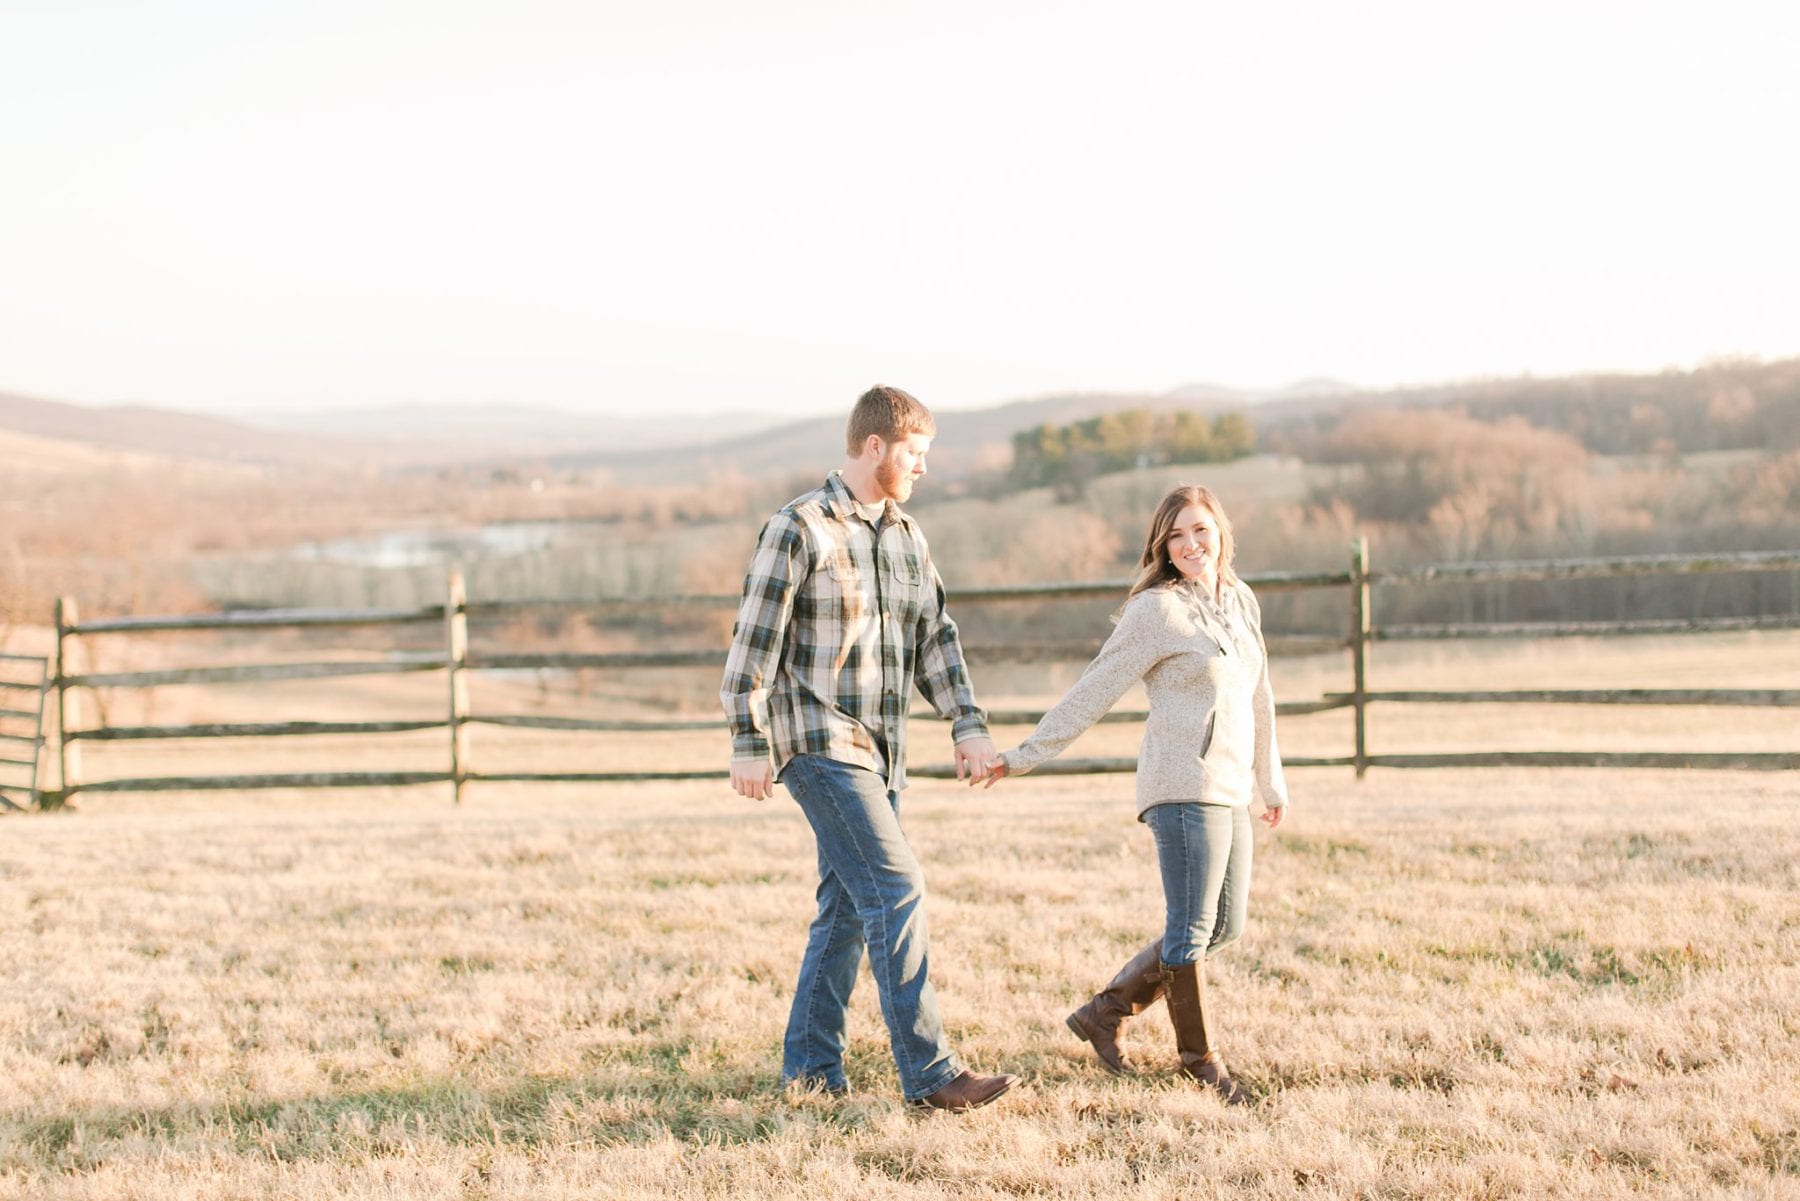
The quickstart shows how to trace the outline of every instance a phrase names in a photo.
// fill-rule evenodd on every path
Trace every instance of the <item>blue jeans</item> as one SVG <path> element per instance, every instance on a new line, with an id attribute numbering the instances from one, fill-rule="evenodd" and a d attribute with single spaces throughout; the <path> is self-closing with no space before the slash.
<path id="1" fill-rule="evenodd" d="M 1244 807 L 1196 803 L 1174 803 L 1152 806 L 1142 817 L 1151 828 L 1157 851 L 1165 895 L 1166 919 L 1161 960 L 1172 965 L 1197 963 L 1240 937 L 1244 929 L 1251 875 L 1253 839 L 1249 811 Z"/>
<path id="2" fill-rule="evenodd" d="M 813 829 L 818 847 L 818 910 L 810 928 L 784 1042 L 782 1078 L 816 1081 L 831 1089 L 845 1088 L 846 1010 L 866 945 L 905 1098 L 912 1101 L 938 1091 L 961 1072 L 946 1041 L 928 970 L 928 939 L 922 870 L 900 827 L 897 798 L 875 772 L 805 753 L 790 760 L 781 777 Z"/>

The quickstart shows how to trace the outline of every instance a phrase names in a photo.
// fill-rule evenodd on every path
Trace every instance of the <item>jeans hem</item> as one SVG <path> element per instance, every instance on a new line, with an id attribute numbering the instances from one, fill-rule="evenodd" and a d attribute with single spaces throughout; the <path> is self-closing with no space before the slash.
<path id="1" fill-rule="evenodd" d="M 904 1099 L 908 1102 L 922 1100 L 942 1089 L 961 1075 L 964 1069 L 952 1058 L 941 1075 L 935 1074 L 927 1079 L 931 1082 L 918 1091 L 903 1090 Z"/>

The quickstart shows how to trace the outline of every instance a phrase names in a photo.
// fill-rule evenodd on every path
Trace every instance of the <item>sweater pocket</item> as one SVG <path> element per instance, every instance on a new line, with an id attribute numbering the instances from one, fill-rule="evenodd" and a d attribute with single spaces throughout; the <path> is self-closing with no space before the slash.
<path id="1" fill-rule="evenodd" d="M 1204 760 L 1212 748 L 1216 731 L 1217 713 L 1214 709 L 1208 713 L 1204 732 L 1202 736 L 1198 755 L 1200 759 Z"/>

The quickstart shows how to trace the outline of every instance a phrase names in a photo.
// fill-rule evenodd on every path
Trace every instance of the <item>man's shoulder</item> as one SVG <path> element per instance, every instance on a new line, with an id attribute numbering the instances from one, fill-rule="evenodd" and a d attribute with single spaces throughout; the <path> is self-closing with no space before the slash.
<path id="1" fill-rule="evenodd" d="M 777 527 L 787 527 L 795 530 L 816 529 L 822 524 L 838 521 L 829 485 L 823 485 L 796 496 L 779 507 L 771 517 L 768 524 Z"/>
<path id="2" fill-rule="evenodd" d="M 776 509 L 776 515 L 793 517 L 805 514 L 815 514 L 829 508 L 829 487 L 824 484 L 797 495 Z"/>

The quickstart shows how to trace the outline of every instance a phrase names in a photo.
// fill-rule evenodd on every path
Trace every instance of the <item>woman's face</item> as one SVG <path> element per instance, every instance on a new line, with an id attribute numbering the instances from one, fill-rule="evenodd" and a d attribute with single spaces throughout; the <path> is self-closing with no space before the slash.
<path id="1" fill-rule="evenodd" d="M 1178 513 L 1166 544 L 1169 559 L 1183 578 L 1211 582 L 1216 579 L 1220 542 L 1217 520 L 1209 509 L 1198 505 L 1188 505 Z"/>

